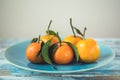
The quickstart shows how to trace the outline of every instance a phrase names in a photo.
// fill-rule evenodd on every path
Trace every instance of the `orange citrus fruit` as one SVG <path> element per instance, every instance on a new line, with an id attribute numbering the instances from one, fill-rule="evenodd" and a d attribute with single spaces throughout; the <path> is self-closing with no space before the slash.
<path id="1" fill-rule="evenodd" d="M 30 44 L 29 44 L 27 48 L 26 49 L 26 57 L 30 62 L 35 63 L 39 63 L 43 62 L 42 56 L 37 56 L 39 51 L 41 50 L 41 43 L 34 42 Z"/>
<path id="2" fill-rule="evenodd" d="M 40 40 L 44 42 L 45 44 L 48 40 L 52 39 L 51 44 L 52 45 L 58 42 L 59 42 L 59 40 L 56 36 L 52 35 L 43 35 L 45 36 L 41 36 Z"/>
<path id="3" fill-rule="evenodd" d="M 90 63 L 94 62 L 99 58 L 100 54 L 100 50 L 98 45 L 96 41 L 92 39 L 87 39 L 83 40 L 80 40 L 76 45 L 76 46 L 78 50 L 81 61 L 85 62 L 86 63 Z"/>
<path id="4" fill-rule="evenodd" d="M 76 45 L 78 41 L 82 40 L 83 39 L 79 36 L 75 36 L 71 35 L 66 37 L 63 39 L 63 41 L 73 43 L 71 44 Z"/>
<path id="5" fill-rule="evenodd" d="M 53 56 L 53 61 L 57 64 L 68 64 L 69 63 L 73 60 L 74 54 L 70 46 L 66 43 L 61 43 L 61 46 L 59 43 L 56 50 Z"/>

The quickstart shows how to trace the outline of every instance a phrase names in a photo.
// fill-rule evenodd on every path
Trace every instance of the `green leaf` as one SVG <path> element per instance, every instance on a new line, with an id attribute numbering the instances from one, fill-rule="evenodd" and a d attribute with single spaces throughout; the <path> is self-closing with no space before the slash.
<path id="1" fill-rule="evenodd" d="M 75 27 L 74 28 L 79 35 L 83 36 L 83 35 L 80 30 Z"/>
<path id="2" fill-rule="evenodd" d="M 49 49 L 51 42 L 52 39 L 51 39 L 48 41 L 43 45 L 42 54 L 44 61 L 49 64 L 52 64 L 52 62 L 49 56 Z"/>
<path id="3" fill-rule="evenodd" d="M 41 46 L 41 49 L 36 56 L 38 57 L 41 56 L 43 47 L 44 45 L 44 43 L 43 40 L 40 46 Z"/>
<path id="4" fill-rule="evenodd" d="M 55 31 L 51 30 L 47 30 L 46 32 L 48 35 L 52 35 L 57 36 L 57 33 Z"/>
<path id="5" fill-rule="evenodd" d="M 76 60 L 77 63 L 79 60 L 79 54 L 76 47 L 71 43 L 69 42 L 64 42 L 66 43 L 71 47 L 74 53 Z"/>
<path id="6" fill-rule="evenodd" d="M 56 43 L 52 45 L 49 50 L 50 52 L 50 57 L 52 58 L 57 48 L 58 44 L 59 43 Z"/>
<path id="7" fill-rule="evenodd" d="M 38 38 L 33 38 L 31 41 L 31 43 L 36 42 L 37 42 Z"/>
<path id="8" fill-rule="evenodd" d="M 47 34 L 56 36 L 59 40 L 61 44 L 61 39 L 58 33 L 57 31 L 57 33 L 52 30 L 47 30 L 46 32 Z"/>

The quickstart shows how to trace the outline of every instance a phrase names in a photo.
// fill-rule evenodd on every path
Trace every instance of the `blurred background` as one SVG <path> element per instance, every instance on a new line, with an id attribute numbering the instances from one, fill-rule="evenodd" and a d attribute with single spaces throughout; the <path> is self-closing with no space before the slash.
<path id="1" fill-rule="evenodd" d="M 73 20 L 73 25 L 77 27 L 78 27 L 82 32 L 85 26 L 87 27 L 86 35 L 87 37 L 102 38 L 120 38 L 120 13 L 120 0 L 0 0 L 0 38 L 2 39 L 17 38 L 15 39 L 24 38 L 32 38 L 39 35 L 44 35 L 48 25 L 49 21 L 52 19 L 53 21 L 51 25 L 51 29 L 58 31 L 61 37 L 64 37 L 73 33 L 70 27 L 69 18 L 71 17 Z"/>

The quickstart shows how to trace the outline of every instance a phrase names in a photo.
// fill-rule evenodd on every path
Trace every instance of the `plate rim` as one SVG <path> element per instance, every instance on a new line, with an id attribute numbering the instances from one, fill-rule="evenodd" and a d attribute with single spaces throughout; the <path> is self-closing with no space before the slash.
<path id="1" fill-rule="evenodd" d="M 100 42 L 97 43 L 100 44 L 110 49 L 112 53 L 113 56 L 105 63 L 107 64 L 100 65 L 90 68 L 80 70 L 66 71 L 52 71 L 42 70 L 38 70 L 25 67 L 18 65 L 13 62 L 9 61 L 5 55 L 8 49 L 10 49 L 10 48 L 20 44 L 23 43 L 27 42 L 27 41 L 31 41 L 29 40 L 25 40 L 25 41 L 19 42 L 10 46 L 7 48 L 5 50 L 3 55 L 4 59 L 12 65 L 18 68 L 23 69 L 29 71 L 39 72 L 42 73 L 54 73 L 58 74 L 65 73 L 69 73 L 82 72 L 95 69 L 106 65 L 110 63 L 115 57 L 115 52 L 116 51 L 112 50 L 113 49 L 108 46 Z M 52 66 L 51 65 L 51 67 L 52 67 Z"/>

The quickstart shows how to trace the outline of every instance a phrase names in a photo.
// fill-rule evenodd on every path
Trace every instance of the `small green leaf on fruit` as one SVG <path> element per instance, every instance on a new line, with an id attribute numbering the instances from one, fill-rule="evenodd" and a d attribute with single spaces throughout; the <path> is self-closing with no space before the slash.
<path id="1" fill-rule="evenodd" d="M 74 28 L 79 35 L 83 36 L 83 35 L 80 30 L 75 27 Z"/>
<path id="2" fill-rule="evenodd" d="M 50 52 L 50 57 L 52 58 L 57 48 L 58 44 L 59 43 L 56 43 L 52 45 L 49 50 Z"/>
<path id="3" fill-rule="evenodd" d="M 51 42 L 52 39 L 51 39 L 48 41 L 43 45 L 42 54 L 44 61 L 49 64 L 52 64 L 52 62 L 49 56 L 49 50 Z"/>
<path id="4" fill-rule="evenodd" d="M 39 41 L 38 40 L 38 38 L 33 38 L 31 41 L 31 43 Z"/>
<path id="5" fill-rule="evenodd" d="M 44 42 L 42 40 L 41 46 L 40 44 L 41 48 L 39 52 L 38 51 L 37 57 L 41 56 L 43 47 L 44 46 Z"/>
<path id="6" fill-rule="evenodd" d="M 56 31 L 51 30 L 47 30 L 46 32 L 48 35 L 52 35 L 56 36 L 58 35 L 54 32 Z"/>
<path id="7" fill-rule="evenodd" d="M 74 53 L 76 60 L 77 63 L 79 60 L 79 55 L 77 49 L 73 44 L 69 42 L 64 42 L 66 43 L 71 47 Z"/>

